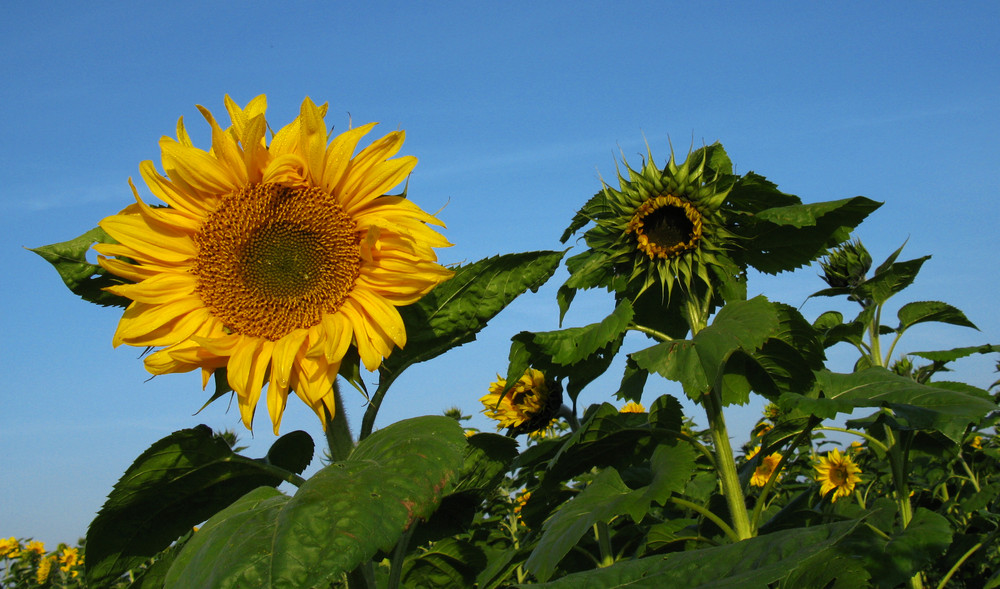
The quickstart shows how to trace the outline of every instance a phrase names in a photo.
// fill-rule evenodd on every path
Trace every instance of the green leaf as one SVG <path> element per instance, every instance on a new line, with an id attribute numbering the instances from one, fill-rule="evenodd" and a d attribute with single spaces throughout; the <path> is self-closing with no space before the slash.
<path id="1" fill-rule="evenodd" d="M 521 338 L 531 334 L 530 338 L 536 349 L 547 357 L 550 362 L 566 366 L 574 365 L 590 357 L 615 340 L 626 331 L 633 316 L 633 311 L 630 303 L 625 300 L 620 302 L 613 312 L 602 321 L 582 327 L 535 333 L 523 332 L 516 337 Z M 508 375 L 509 379 L 515 375 Z"/>
<path id="2" fill-rule="evenodd" d="M 446 538 L 422 550 L 418 554 L 407 558 L 402 577 L 402 586 L 409 588 L 426 588 L 469 587 L 474 586 L 477 574 L 486 566 L 486 557 L 482 550 L 469 542 L 453 538 Z"/>
<path id="3" fill-rule="evenodd" d="M 633 491 L 622 480 L 617 470 L 610 467 L 602 470 L 590 484 L 574 498 L 563 505 L 544 525 L 543 535 L 524 566 L 543 582 L 551 576 L 559 562 L 577 543 L 582 536 L 597 522 L 607 523 L 618 516 L 627 514 L 636 522 L 640 522 L 648 511 L 652 503 L 663 505 L 672 493 L 682 491 L 695 465 L 694 450 L 688 445 L 673 445 L 661 444 L 655 448 L 651 461 L 653 480 L 651 484 Z"/>
<path id="4" fill-rule="evenodd" d="M 909 352 L 909 355 L 917 356 L 935 362 L 941 362 L 945 363 L 953 361 L 975 354 L 979 354 L 1000 353 L 1000 346 L 989 344 L 985 345 L 955 348 L 950 350 L 940 351 Z"/>
<path id="5" fill-rule="evenodd" d="M 97 227 L 69 241 L 34 248 L 29 250 L 39 255 L 54 266 L 65 284 L 72 292 L 89 302 L 105 306 L 128 306 L 132 301 L 127 298 L 104 291 L 106 287 L 127 282 L 109 273 L 101 267 L 87 261 L 86 255 L 94 243 L 116 243 L 103 229 Z"/>
<path id="6" fill-rule="evenodd" d="M 473 490 L 481 494 L 491 492 L 501 481 L 510 468 L 511 464 L 518 455 L 518 445 L 516 440 L 508 437 L 490 433 L 478 433 L 468 438 L 468 446 L 466 450 L 464 464 L 460 478 L 454 491 L 459 492 Z"/>
<path id="7" fill-rule="evenodd" d="M 454 276 L 414 304 L 400 308 L 407 334 L 406 348 L 395 350 L 383 363 L 383 371 L 396 375 L 410 365 L 431 359 L 453 348 L 475 340 L 476 334 L 499 312 L 528 289 L 535 291 L 550 278 L 558 266 L 565 252 L 539 251 L 491 257 L 468 265 L 456 267 Z"/>
<path id="8" fill-rule="evenodd" d="M 458 480 L 467 444 L 460 424 L 447 416 L 427 416 L 400 421 L 376 432 L 358 444 L 346 460 L 328 465 L 303 484 L 290 499 L 255 491 L 227 510 L 210 519 L 205 526 L 184 549 L 169 574 L 167 588 L 206 587 L 236 587 L 295 588 L 325 585 L 373 556 L 378 550 L 389 551 L 407 528 L 417 520 L 429 517 Z"/>
<path id="9" fill-rule="evenodd" d="M 716 382 L 730 357 L 736 351 L 752 352 L 756 350 L 770 337 L 775 334 L 779 327 L 778 308 L 761 295 L 749 300 L 729 303 L 719 312 L 712 324 L 699 332 L 690 340 L 661 343 L 629 355 L 640 368 L 657 373 L 670 380 L 680 382 L 689 397 L 696 400 Z"/>
<path id="10" fill-rule="evenodd" d="M 109 583 L 128 570 L 137 567 L 158 553 L 183 534 L 250 490 L 260 486 L 277 486 L 283 480 L 260 462 L 235 454 L 223 439 L 212 434 L 212 430 L 205 425 L 178 431 L 156 442 L 136 459 L 117 483 L 88 530 L 86 544 L 86 571 L 88 583 L 99 586 Z"/>
<path id="11" fill-rule="evenodd" d="M 968 327 L 978 329 L 973 323 L 968 320 L 960 310 L 946 303 L 934 301 L 910 302 L 900 308 L 897 313 L 900 323 L 896 330 L 901 333 L 915 324 L 923 322 L 938 322 Z"/>
<path id="12" fill-rule="evenodd" d="M 267 463 L 296 474 L 301 474 L 312 460 L 316 448 L 310 434 L 300 430 L 283 435 L 273 443 L 264 460 Z"/>
<path id="13" fill-rule="evenodd" d="M 616 399 L 640 402 L 649 373 L 648 371 L 639 367 L 630 356 L 626 360 L 626 365 L 619 389 L 615 394 Z"/>
<path id="14" fill-rule="evenodd" d="M 785 394 L 780 397 L 780 403 L 785 409 L 797 408 L 823 418 L 831 418 L 840 413 L 848 413 L 859 407 L 886 407 L 892 409 L 898 417 L 906 420 L 910 427 L 917 429 L 927 429 L 939 431 L 956 443 L 960 441 L 968 424 L 977 422 L 989 412 L 997 410 L 997 406 L 990 401 L 967 393 L 922 384 L 879 367 L 872 367 L 852 374 L 842 374 L 823 371 L 817 373 L 817 387 L 824 397 L 815 399 L 793 394 Z"/>
<path id="15" fill-rule="evenodd" d="M 931 257 L 930 255 L 904 262 L 893 263 L 877 272 L 874 276 L 855 288 L 854 295 L 861 299 L 868 299 L 877 305 L 884 303 L 890 298 L 910 285 L 915 279 L 923 263 Z"/>
<path id="16" fill-rule="evenodd" d="M 196 587 L 219 589 L 239 589 L 245 587 L 271 587 L 271 569 L 273 558 L 270 547 L 275 527 L 290 498 L 277 490 L 262 486 L 248 493 L 207 521 L 183 548 L 168 571 L 163 585 L 164 589 Z"/>
<path id="17" fill-rule="evenodd" d="M 833 247 L 847 239 L 851 231 L 882 204 L 859 196 L 852 198 L 818 203 L 775 206 L 760 211 L 752 218 L 740 218 L 741 226 L 739 233 L 749 240 L 742 248 L 746 263 L 762 272 L 770 274 L 796 269 L 816 260 Z"/>
<path id="18" fill-rule="evenodd" d="M 836 546 L 856 528 L 857 520 L 831 524 L 785 530 L 731 544 L 699 550 L 690 550 L 666 555 L 619 561 L 609 567 L 568 575 L 554 581 L 533 586 L 551 589 L 604 589 L 612 587 L 627 587 L 635 589 L 658 589 L 666 587 L 682 587 L 686 589 L 765 589 L 789 575 L 811 559 L 823 554 L 836 555 Z"/>

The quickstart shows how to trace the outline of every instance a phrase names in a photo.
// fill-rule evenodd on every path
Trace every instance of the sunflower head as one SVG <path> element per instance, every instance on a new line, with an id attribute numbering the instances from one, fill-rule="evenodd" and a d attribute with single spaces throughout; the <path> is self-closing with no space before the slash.
<path id="1" fill-rule="evenodd" d="M 630 401 L 618 411 L 620 413 L 646 413 L 645 407 L 640 403 Z"/>
<path id="2" fill-rule="evenodd" d="M 498 375 L 498 380 L 490 385 L 488 394 L 479 399 L 484 406 L 483 414 L 498 422 L 497 429 L 508 428 L 508 435 L 516 435 L 544 430 L 551 424 L 562 404 L 562 386 L 556 381 L 546 381 L 544 374 L 538 370 L 529 367 L 520 379 L 508 388 L 506 380 Z"/>
<path id="3" fill-rule="evenodd" d="M 820 495 L 827 496 L 832 490 L 831 502 L 835 502 L 839 498 L 849 496 L 854 489 L 856 484 L 861 482 L 861 470 L 853 461 L 849 455 L 841 455 L 838 449 L 833 449 L 824 457 L 820 458 L 819 463 L 814 466 L 816 471 L 815 480 L 821 483 Z"/>
<path id="4" fill-rule="evenodd" d="M 740 274 L 739 269 L 726 252 L 735 236 L 727 227 L 722 206 L 733 186 L 734 178 L 729 172 L 730 164 L 718 144 L 690 152 L 684 162 L 678 163 L 672 153 L 663 169 L 654 164 L 651 152 L 641 167 L 635 170 L 624 160 L 625 174 L 619 173 L 619 188 L 607 184 L 577 213 L 562 238 L 564 242 L 575 232 L 589 223 L 595 223 L 583 236 L 589 249 L 567 261 L 571 276 L 564 288 L 574 289 L 602 286 L 633 299 L 654 286 L 669 299 L 678 290 L 682 297 L 712 298 L 726 278 Z"/>
<path id="5" fill-rule="evenodd" d="M 402 196 L 386 194 L 405 179 L 417 162 L 413 156 L 394 157 L 403 144 L 404 132 L 392 132 L 355 153 L 362 138 L 374 128 L 374 122 L 330 138 L 324 118 L 327 108 L 305 98 L 298 117 L 268 138 L 264 95 L 241 107 L 227 96 L 225 102 L 232 125 L 222 128 L 208 110 L 199 107 L 213 134 L 209 151 L 194 147 L 181 120 L 176 139 L 165 137 L 160 141 L 164 176 L 147 160 L 139 169 L 150 191 L 167 206 L 149 206 L 132 186 L 137 203 L 99 223 L 115 242 L 96 245 L 102 267 L 128 282 L 107 290 L 132 300 L 118 326 L 113 343 L 160 348 L 144 360 L 153 375 L 201 369 L 204 383 L 222 367 L 230 388 L 238 395 L 242 419 L 249 429 L 257 402 L 266 385 L 269 412 L 276 434 L 290 390 L 309 405 L 325 423 L 336 411 L 333 384 L 338 373 L 354 374 L 359 362 L 374 371 L 394 348 L 406 345 L 405 329 L 397 307 L 413 303 L 452 274 L 440 265 L 432 248 L 450 244 L 430 226 L 442 224 Z"/>
<path id="6" fill-rule="evenodd" d="M 781 453 L 775 452 L 767 456 L 761 458 L 759 464 L 755 469 L 750 482 L 752 486 L 763 487 L 771 477 L 773 472 L 778 468 L 781 460 Z M 756 447 L 752 455 L 748 455 L 748 459 L 759 453 L 760 448 Z M 780 472 L 777 476 L 780 478 Z"/>

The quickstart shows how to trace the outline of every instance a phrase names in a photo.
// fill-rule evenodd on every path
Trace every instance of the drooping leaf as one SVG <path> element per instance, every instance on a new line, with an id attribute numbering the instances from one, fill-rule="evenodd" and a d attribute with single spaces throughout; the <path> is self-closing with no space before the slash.
<path id="1" fill-rule="evenodd" d="M 539 352 L 543 353 L 552 363 L 568 366 L 574 365 L 589 357 L 615 340 L 626 331 L 633 316 L 633 310 L 628 300 L 621 301 L 613 312 L 600 322 L 582 327 L 535 333 L 531 335 L 531 341 Z"/>
<path id="2" fill-rule="evenodd" d="M 312 460 L 316 448 L 310 434 L 300 430 L 283 435 L 273 443 L 263 461 L 296 474 L 301 474 Z"/>
<path id="3" fill-rule="evenodd" d="M 482 550 L 470 542 L 453 538 L 446 538 L 406 559 L 402 576 L 402 586 L 407 588 L 428 589 L 454 587 L 472 587 L 475 583 L 477 574 L 486 566 L 486 558 Z"/>
<path id="4" fill-rule="evenodd" d="M 735 543 L 711 548 L 673 553 L 666 555 L 619 561 L 609 567 L 568 575 L 557 580 L 532 586 L 550 589 L 603 589 L 611 587 L 627 587 L 637 589 L 658 589 L 666 587 L 683 587 L 687 589 L 765 589 L 789 575 L 818 554 L 836 554 L 836 545 L 845 539 L 858 525 L 857 520 L 785 530 Z"/>
<path id="5" fill-rule="evenodd" d="M 104 306 L 128 306 L 132 301 L 127 298 L 104 291 L 105 287 L 125 283 L 125 281 L 109 273 L 100 266 L 89 262 L 86 256 L 93 243 L 116 243 L 103 229 L 97 227 L 71 240 L 30 249 L 53 265 L 68 288 L 75 294 L 89 302 Z"/>
<path id="6" fill-rule="evenodd" d="M 457 481 L 467 444 L 460 424 L 447 416 L 432 416 L 403 420 L 380 430 L 359 443 L 346 460 L 328 465 L 304 483 L 291 498 L 256 491 L 209 521 L 183 551 L 169 573 L 166 589 L 193 587 L 227 587 L 298 588 L 325 585 L 373 556 L 377 550 L 389 551 L 406 529 L 417 520 L 427 518 Z M 221 579 L 220 584 L 206 583 L 205 579 Z"/>
<path id="7" fill-rule="evenodd" d="M 87 535 L 85 560 L 88 583 L 98 586 L 105 585 L 154 556 L 183 534 L 252 489 L 262 486 L 277 486 L 283 480 L 261 462 L 234 453 L 223 439 L 212 434 L 212 430 L 204 425 L 179 431 L 156 442 L 136 459 L 118 482 L 89 528 Z M 294 432 L 276 440 L 275 446 L 296 446 L 295 457 L 283 457 L 272 464 L 281 468 L 301 465 L 302 458 L 299 454 L 307 444 L 300 438 L 305 432 Z M 279 449 L 274 456 L 284 455 Z"/>
<path id="8" fill-rule="evenodd" d="M 626 365 L 619 390 L 615 393 L 616 399 L 640 402 L 649 374 L 647 370 L 640 368 L 632 358 L 628 357 L 626 360 Z"/>
<path id="9" fill-rule="evenodd" d="M 455 275 L 414 304 L 400 308 L 407 334 L 407 345 L 402 349 L 395 350 L 383 363 L 383 371 L 394 376 L 412 364 L 432 359 L 450 349 L 475 340 L 476 334 L 498 313 L 526 290 L 536 290 L 550 278 L 558 266 L 565 252 L 539 251 L 496 256 L 455 268 Z"/>
<path id="10" fill-rule="evenodd" d="M 465 461 L 460 478 L 455 488 L 455 492 L 472 491 L 483 493 L 492 491 L 501 480 L 518 454 L 517 449 L 518 445 L 516 440 L 508 437 L 489 433 L 478 433 L 468 438 L 468 446 L 465 457 Z"/>
<path id="11" fill-rule="evenodd" d="M 780 327 L 777 307 L 769 302 L 761 295 L 749 300 L 730 303 L 719 312 L 712 324 L 699 332 L 690 340 L 661 343 L 629 355 L 640 368 L 657 373 L 670 380 L 680 382 L 689 397 L 696 400 L 711 386 L 715 385 L 729 358 L 736 351 L 752 352 L 758 349 Z"/>
<path id="12" fill-rule="evenodd" d="M 774 274 L 799 268 L 817 259 L 833 247 L 847 239 L 851 231 L 882 204 L 859 196 L 853 198 L 817 203 L 774 206 L 760 211 L 753 217 L 741 218 L 741 234 L 748 240 L 742 249 L 746 263 L 764 273 Z"/>
<path id="13" fill-rule="evenodd" d="M 796 408 L 823 418 L 831 418 L 840 413 L 848 413 L 859 407 L 888 407 L 913 428 L 936 430 L 956 442 L 960 441 L 967 425 L 977 422 L 989 412 L 997 410 L 997 406 L 989 400 L 963 392 L 918 383 L 909 378 L 897 375 L 883 368 L 872 367 L 850 374 L 844 374 L 821 371 L 817 373 L 817 386 L 824 396 L 819 398 L 790 394 L 781 395 L 779 403 L 786 409 Z"/>

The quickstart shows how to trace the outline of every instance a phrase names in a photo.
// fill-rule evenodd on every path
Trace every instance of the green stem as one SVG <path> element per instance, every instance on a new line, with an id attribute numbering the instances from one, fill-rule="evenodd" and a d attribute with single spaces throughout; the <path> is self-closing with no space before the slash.
<path id="1" fill-rule="evenodd" d="M 387 585 L 387 589 L 397 589 L 400 585 L 402 570 L 408 548 L 417 525 L 414 521 L 398 541 L 395 548 L 391 559 L 390 570 Z"/>
<path id="2" fill-rule="evenodd" d="M 675 341 L 670 336 L 661 332 L 651 328 L 636 324 L 630 324 L 627 328 L 647 335 L 660 342 Z"/>
<path id="3" fill-rule="evenodd" d="M 717 470 L 725 499 L 729 508 L 733 526 L 739 540 L 752 538 L 753 534 L 743 492 L 736 469 L 734 457 L 721 407 L 721 400 L 717 391 L 713 387 L 702 398 L 706 411 L 713 441 L 715 446 Z"/>
<path id="4" fill-rule="evenodd" d="M 724 532 L 727 537 L 733 542 L 737 542 L 741 539 L 733 529 L 720 518 L 708 509 L 686 500 L 676 497 L 671 497 L 669 500 L 676 505 L 690 509 L 698 513 L 711 521 Z"/>
<path id="5" fill-rule="evenodd" d="M 354 444 L 351 432 L 343 406 L 338 383 L 334 381 L 333 388 L 335 403 L 335 413 L 332 417 L 328 414 L 326 415 L 325 432 L 331 460 L 335 462 L 344 460 L 350 454 Z"/>
<path id="6" fill-rule="evenodd" d="M 882 452 L 887 453 L 888 451 L 887 447 L 881 441 L 866 433 L 860 431 L 830 426 L 819 426 L 813 429 L 819 430 L 834 431 L 855 435 L 863 438 L 871 444 L 881 450 Z"/>
<path id="7" fill-rule="evenodd" d="M 607 522 L 599 521 L 594 526 L 601 559 L 598 565 L 601 568 L 607 567 L 614 563 L 614 557 L 611 544 L 609 527 Z"/>
<path id="8" fill-rule="evenodd" d="M 967 463 L 962 456 L 958 456 L 959 460 L 965 471 L 968 475 L 968 479 L 974 487 L 975 490 L 978 494 L 981 490 L 980 486 L 978 482 L 978 478 L 971 470 Z"/>
<path id="9" fill-rule="evenodd" d="M 974 553 L 985 545 L 989 544 L 997 536 L 997 532 L 995 531 L 981 541 L 973 546 L 959 558 L 937 585 L 937 589 L 944 589 L 951 578 L 957 571 L 960 566 L 971 557 Z"/>
<path id="10" fill-rule="evenodd" d="M 873 320 L 868 327 L 871 351 L 870 356 L 870 360 L 874 366 L 886 366 L 882 358 L 879 337 L 879 329 L 882 304 L 877 305 Z"/>
<path id="11" fill-rule="evenodd" d="M 395 379 L 395 377 L 380 369 L 380 377 L 379 386 L 369 400 L 368 407 L 363 417 L 359 437 L 359 441 L 364 439 L 370 435 L 374 428 L 374 423 L 381 404 L 387 392 L 389 387 Z"/>

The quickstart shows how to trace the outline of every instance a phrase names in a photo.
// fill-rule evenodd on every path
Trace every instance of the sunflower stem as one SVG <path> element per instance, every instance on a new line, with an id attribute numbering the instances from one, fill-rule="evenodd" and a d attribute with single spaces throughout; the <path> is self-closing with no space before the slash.
<path id="1" fill-rule="evenodd" d="M 333 387 L 335 414 L 331 417 L 328 413 L 325 426 L 325 432 L 331 460 L 335 462 L 345 460 L 353 448 L 354 443 L 340 394 L 338 383 L 334 380 Z"/>
<path id="2" fill-rule="evenodd" d="M 729 508 L 734 530 L 738 538 L 742 540 L 751 538 L 753 534 L 743 492 L 736 469 L 734 457 L 722 410 L 720 395 L 713 387 L 702 398 L 716 451 L 717 461 L 717 470 L 723 493 Z"/>

